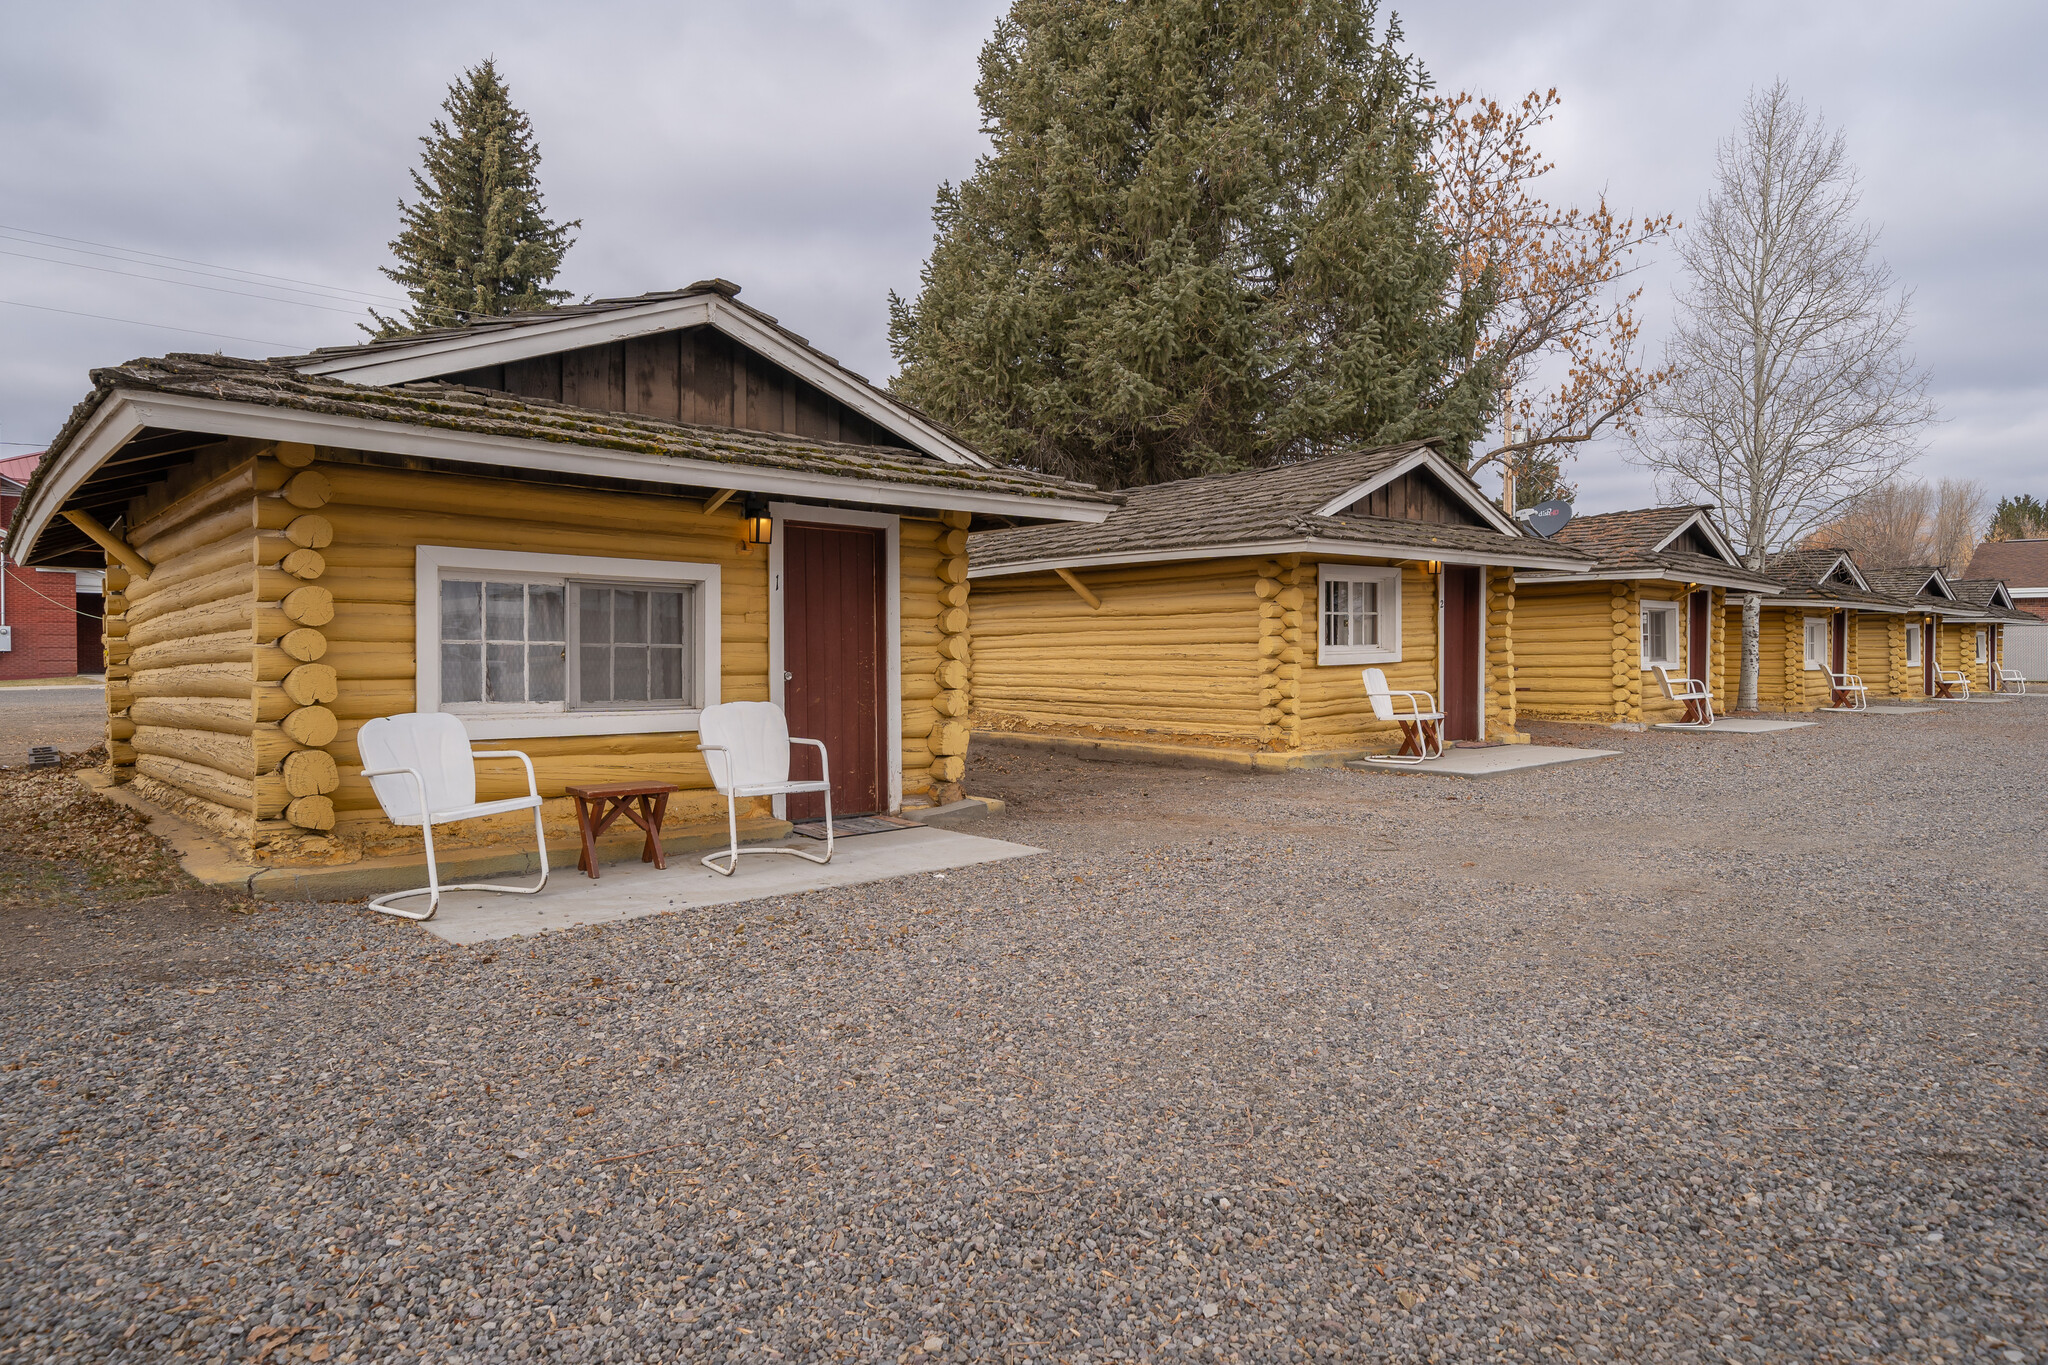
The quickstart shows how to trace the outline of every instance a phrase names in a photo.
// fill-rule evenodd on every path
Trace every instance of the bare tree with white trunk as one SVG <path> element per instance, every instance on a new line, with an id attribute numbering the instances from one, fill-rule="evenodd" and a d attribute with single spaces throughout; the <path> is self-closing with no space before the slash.
<path id="1" fill-rule="evenodd" d="M 1876 253 L 1877 231 L 1857 216 L 1861 196 L 1843 135 L 1807 112 L 1782 81 L 1750 95 L 1737 130 L 1718 148 L 1716 186 L 1678 250 L 1685 270 L 1668 357 L 1679 373 L 1652 400 L 1651 418 L 1635 441 L 1636 457 L 1656 474 L 1663 497 L 1715 503 L 1752 569 L 1761 571 L 1770 551 L 1788 546 L 1839 515 L 1857 495 L 1896 475 L 1919 454 L 1919 434 L 1935 414 L 1926 394 L 1927 378 L 1907 350 L 1909 297 Z M 1745 595 L 1738 709 L 1756 709 L 1760 598 Z"/>

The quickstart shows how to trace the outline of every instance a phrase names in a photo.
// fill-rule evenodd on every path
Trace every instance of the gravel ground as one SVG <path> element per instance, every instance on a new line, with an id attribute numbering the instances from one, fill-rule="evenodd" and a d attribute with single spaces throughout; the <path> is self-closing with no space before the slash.
<path id="1" fill-rule="evenodd" d="M 26 764 L 30 746 L 50 744 L 66 752 L 84 749 L 104 739 L 106 715 L 103 689 L 74 684 L 66 686 L 0 686 L 0 765 L 11 766 Z"/>
<path id="2" fill-rule="evenodd" d="M 2043 793 L 2048 700 L 1902 717 L 1823 717 L 1820 728 L 1746 739 L 1548 728 L 1542 737 L 1622 748 L 1623 759 L 1478 782 L 1339 772 L 1250 777 L 979 753 L 968 786 L 1012 804 L 986 831 L 1048 848 L 1035 859 L 466 950 L 342 906 L 151 919 L 152 952 L 129 952 L 119 909 L 9 911 L 0 1023 L 0 1360 L 1213 1360 L 2042 1361 L 2048 1345 L 2043 1166 Z"/>

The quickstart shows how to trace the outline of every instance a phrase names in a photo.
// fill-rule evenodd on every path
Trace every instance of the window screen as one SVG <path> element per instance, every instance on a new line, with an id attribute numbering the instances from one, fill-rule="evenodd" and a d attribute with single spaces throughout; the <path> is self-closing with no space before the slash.
<path id="1" fill-rule="evenodd" d="M 1676 667 L 1678 663 L 1678 609 L 1675 603 L 1645 603 L 1641 607 L 1641 666 L 1646 669 L 1656 666 Z"/>
<path id="2" fill-rule="evenodd" d="M 443 579 L 440 596 L 442 703 L 561 703 L 565 695 L 565 587 L 562 583 L 463 579 Z"/>
<path id="3" fill-rule="evenodd" d="M 581 706 L 635 706 L 662 703 L 673 705 L 689 703 L 688 629 L 691 589 L 655 589 L 576 584 L 579 664 L 577 700 Z"/>
<path id="4" fill-rule="evenodd" d="M 1323 582 L 1323 645 L 1332 647 L 1375 646 L 1379 645 L 1379 583 L 1370 580 L 1330 579 Z"/>
<path id="5" fill-rule="evenodd" d="M 1919 664 L 1921 657 L 1921 626 L 1917 623 L 1908 623 L 1905 633 L 1906 659 L 1907 664 Z"/>
<path id="6" fill-rule="evenodd" d="M 441 698 L 442 704 L 611 709 L 696 705 L 693 662 L 694 588 L 651 588 L 600 583 L 447 577 L 439 585 Z"/>

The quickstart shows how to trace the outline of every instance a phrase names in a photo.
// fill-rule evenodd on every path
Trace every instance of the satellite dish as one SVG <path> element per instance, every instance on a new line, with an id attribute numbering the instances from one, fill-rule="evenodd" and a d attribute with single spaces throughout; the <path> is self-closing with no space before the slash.
<path id="1" fill-rule="evenodd" d="M 1560 500 L 1550 500 L 1517 512 L 1515 517 L 1525 523 L 1534 534 L 1544 538 L 1552 537 L 1572 519 L 1575 511 L 1570 503 Z"/>

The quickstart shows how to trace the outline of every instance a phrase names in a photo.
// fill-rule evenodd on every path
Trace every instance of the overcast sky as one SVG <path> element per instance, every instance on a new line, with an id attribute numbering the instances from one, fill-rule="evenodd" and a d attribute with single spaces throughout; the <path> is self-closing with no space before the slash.
<path id="1" fill-rule="evenodd" d="M 89 367 L 181 349 L 264 356 L 352 340 L 357 312 L 338 300 L 210 278 L 215 292 L 134 277 L 161 273 L 115 257 L 139 251 L 369 294 L 390 294 L 379 274 L 418 143 L 458 69 L 492 53 L 537 129 L 550 208 L 584 224 L 559 284 L 580 294 L 625 295 L 720 275 L 742 283 L 745 297 L 870 378 L 887 379 L 886 292 L 915 290 L 936 183 L 967 176 L 982 145 L 972 93 L 976 54 L 1002 4 L 981 0 L 862 0 L 858 3 L 609 4 L 57 5 L 6 0 L 0 16 L 0 352 L 0 456 L 44 444 L 88 387 Z M 1887 260 L 1915 293 L 1915 346 L 1942 409 L 1922 472 L 1979 478 L 1993 494 L 2048 491 L 2048 342 L 2041 129 L 2048 124 L 2048 8 L 2035 3 L 1480 3 L 1404 8 L 1409 41 L 1446 90 L 1472 88 L 1504 99 L 1555 85 L 1567 102 L 1545 137 L 1552 199 L 1692 217 L 1748 89 L 1779 76 L 1848 135 Z M 1604 441 L 1575 465 L 1585 512 L 1646 504 L 1650 480 Z M 1661 346 L 1672 275 L 1661 261 L 1645 273 L 1649 344 Z"/>

